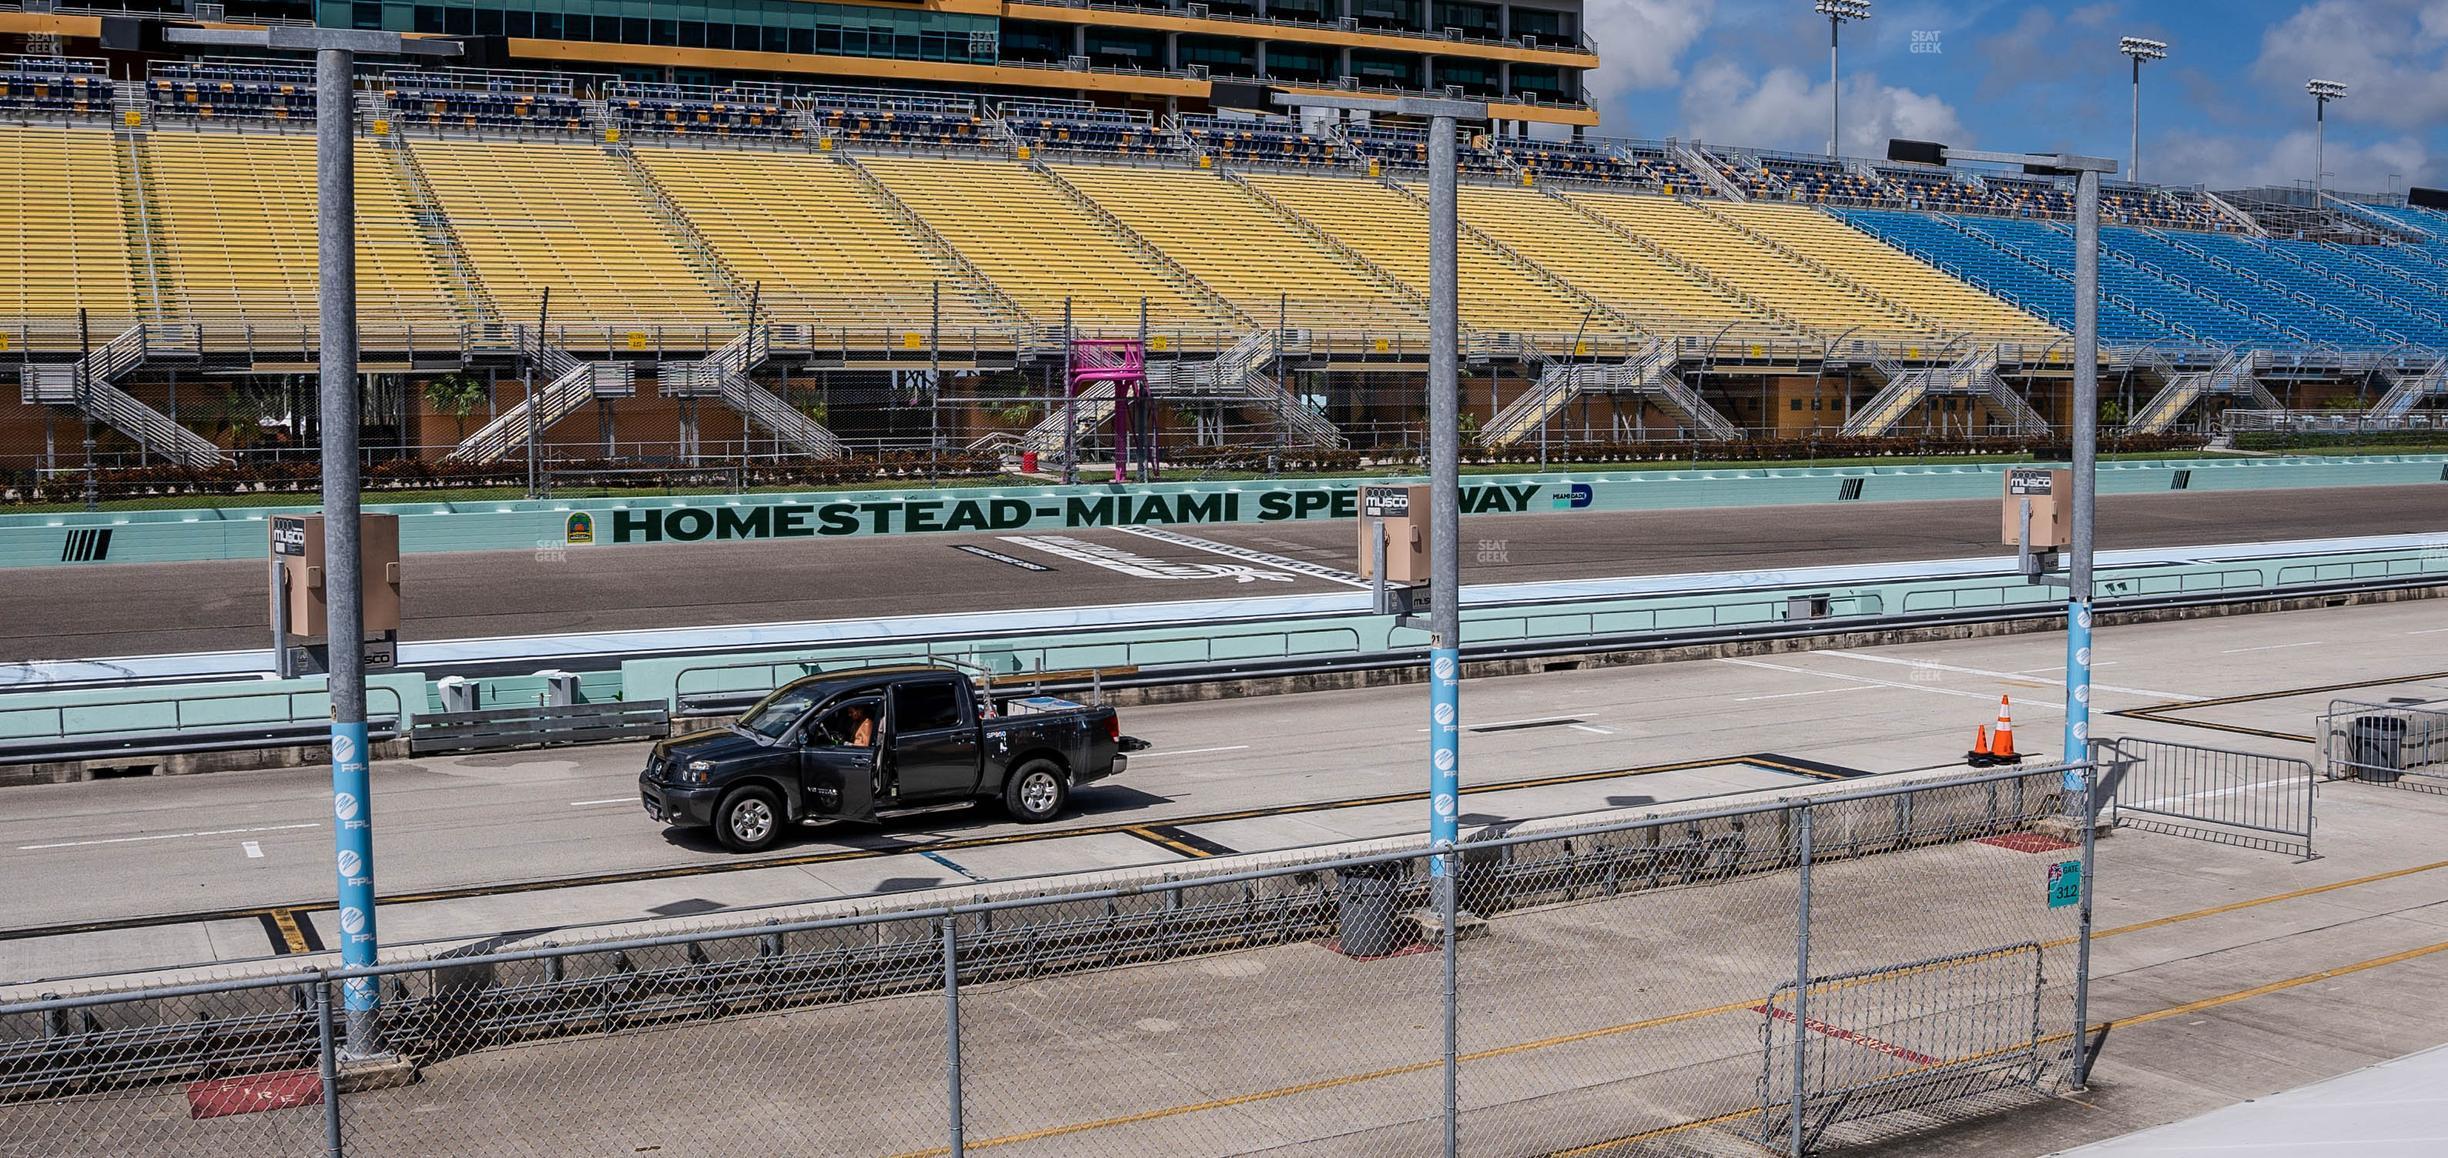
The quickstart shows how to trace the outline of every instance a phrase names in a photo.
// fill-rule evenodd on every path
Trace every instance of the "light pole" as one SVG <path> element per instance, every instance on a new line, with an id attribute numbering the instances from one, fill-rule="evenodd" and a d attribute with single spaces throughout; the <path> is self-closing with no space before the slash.
<path id="1" fill-rule="evenodd" d="M 1449 850 L 1457 840 L 1459 764 L 1459 488 L 1458 163 L 1455 144 L 1461 120 L 1487 121 L 1490 107 L 1483 101 L 1408 96 L 1392 101 L 1269 92 L 1270 106 L 1362 109 L 1424 119 L 1428 122 L 1428 235 L 1431 326 L 1428 375 L 1431 542 L 1430 645 L 1430 847 Z M 1434 902 L 1445 945 L 1445 1094 L 1449 1107 L 1458 1095 L 1458 1025 L 1454 1019 L 1455 951 L 1459 911 L 1455 867 L 1442 851 L 1431 858 Z M 1450 1157 L 1458 1151 L 1453 1115 L 1447 1114 L 1444 1153 Z"/>
<path id="2" fill-rule="evenodd" d="M 2086 780 L 2075 764 L 2088 759 L 2096 469 L 2098 390 L 2098 213 L 2100 177 L 2117 172 L 2114 160 L 2069 154 L 2017 154 L 1953 149 L 1936 143 L 1890 140 L 1890 160 L 1936 165 L 1958 160 L 2022 166 L 2043 171 L 2078 175 L 2074 292 L 2071 543 L 2068 553 L 2067 649 L 2063 759 L 2070 765 L 2063 779 L 2070 807 L 2081 798 Z"/>
<path id="3" fill-rule="evenodd" d="M 350 968 L 372 966 L 377 956 L 361 574 L 358 356 L 354 203 L 354 65 L 357 54 L 450 57 L 462 53 L 459 41 L 412 38 L 394 33 L 277 25 L 266 30 L 171 28 L 164 31 L 168 44 L 314 53 L 316 64 L 316 102 L 320 428 L 325 545 L 335 849 L 343 963 Z M 379 1023 L 379 987 L 372 978 L 355 977 L 343 986 L 347 1032 L 343 1055 L 364 1062 L 384 1056 Z"/>
<path id="4" fill-rule="evenodd" d="M 1832 159 L 1840 155 L 1840 127 L 1839 38 L 1842 23 L 1849 20 L 1867 20 L 1870 15 L 1870 0 L 1815 0 L 1815 10 L 1828 17 L 1830 29 L 1830 102 L 1827 153 Z"/>
<path id="5" fill-rule="evenodd" d="M 2317 209 L 2322 193 L 2325 164 L 2325 110 L 2327 103 L 2344 99 L 2348 92 L 2346 84 L 2317 78 L 2307 82 L 2305 90 L 2316 101 L 2316 161 L 2313 179 L 2314 204 Z"/>
<path id="6" fill-rule="evenodd" d="M 2126 179 L 2135 182 L 2140 182 L 2139 149 L 2141 108 L 2140 101 L 2140 86 L 2142 65 L 2145 60 L 2164 60 L 2167 54 L 2167 43 L 2155 40 L 2128 36 L 2120 39 L 2119 51 L 2131 58 L 2132 72 L 2132 132 L 2129 168 Z"/>

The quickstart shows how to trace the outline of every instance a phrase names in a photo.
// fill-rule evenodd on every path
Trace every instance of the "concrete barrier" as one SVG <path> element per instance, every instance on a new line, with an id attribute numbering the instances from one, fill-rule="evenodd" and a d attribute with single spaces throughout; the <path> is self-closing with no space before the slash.
<path id="1" fill-rule="evenodd" d="M 1178 525 L 1350 519 L 1359 478 L 765 494 L 735 496 L 368 504 L 367 509 L 401 515 L 401 548 L 409 554 L 507 550 L 589 550 L 648 543 L 805 539 L 956 532 L 1045 531 L 1124 525 Z M 1465 513 L 1513 514 L 1995 498 L 2006 463 L 1859 467 L 1682 468 L 1475 475 L 1464 479 Z M 292 506 L 0 515 L 0 567 L 75 566 L 262 558 L 267 517 L 315 509 Z M 2392 485 L 2443 481 L 2448 455 L 2108 461 L 2100 465 L 2100 493 Z"/>

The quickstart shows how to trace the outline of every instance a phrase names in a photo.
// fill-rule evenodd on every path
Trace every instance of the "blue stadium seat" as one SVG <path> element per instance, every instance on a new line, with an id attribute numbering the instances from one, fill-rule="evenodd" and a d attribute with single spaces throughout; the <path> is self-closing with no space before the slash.
<path id="1" fill-rule="evenodd" d="M 2059 261 L 2044 228 L 2022 222 L 1947 217 L 1891 210 L 1837 209 L 1836 216 L 1940 269 L 1999 296 L 2070 331 L 2074 322 L 2070 238 Z M 2112 300 L 2101 301 L 2098 317 L 2101 340 L 2114 344 L 2138 344 L 2164 340 L 2172 335 L 2165 324 L 2146 318 Z M 2016 238 L 2022 245 L 1978 232 L 1974 226 L 2003 227 L 1998 231 Z M 2103 264 L 2103 285 L 2107 280 L 2108 266 Z"/>
<path id="2" fill-rule="evenodd" d="M 2222 266 L 2194 250 L 2147 231 L 2110 225 L 2102 228 L 2102 250 L 2166 278 L 2193 294 L 2249 316 L 2286 336 L 2288 344 L 2324 343 L 2346 348 L 2362 349 L 2395 344 L 2383 339 L 2375 328 L 2332 314 L 2276 277 L 2261 277 L 2278 272 L 2265 266 L 2266 256 L 2245 272 Z"/>

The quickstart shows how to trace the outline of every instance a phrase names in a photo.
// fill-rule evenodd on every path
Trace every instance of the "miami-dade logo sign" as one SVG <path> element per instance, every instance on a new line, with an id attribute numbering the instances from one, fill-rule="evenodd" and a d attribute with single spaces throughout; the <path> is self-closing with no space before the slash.
<path id="1" fill-rule="evenodd" d="M 586 512 L 573 512 L 568 515 L 565 526 L 565 543 L 569 545 L 592 545 L 595 541 L 594 521 L 592 515 Z"/>

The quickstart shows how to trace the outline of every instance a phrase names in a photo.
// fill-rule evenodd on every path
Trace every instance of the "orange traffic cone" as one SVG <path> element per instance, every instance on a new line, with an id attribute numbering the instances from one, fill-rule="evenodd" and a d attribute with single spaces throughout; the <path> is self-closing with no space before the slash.
<path id="1" fill-rule="evenodd" d="M 1976 726 L 1976 738 L 1971 750 L 1967 752 L 1965 759 L 1966 764 L 1972 767 L 1988 767 L 1995 763 L 1991 750 L 1990 741 L 1986 725 Z"/>
<path id="2" fill-rule="evenodd" d="M 1990 751 L 1993 763 L 2019 763 L 2022 758 L 2015 750 L 2008 697 L 2002 694 L 1999 713 Z"/>

